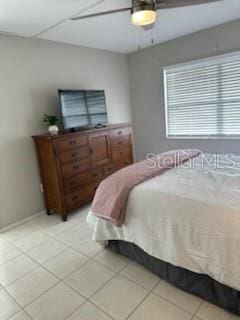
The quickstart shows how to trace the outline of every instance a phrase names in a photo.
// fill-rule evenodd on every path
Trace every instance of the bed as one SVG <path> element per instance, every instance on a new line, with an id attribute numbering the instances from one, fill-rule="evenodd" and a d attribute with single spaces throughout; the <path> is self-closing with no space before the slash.
<path id="1" fill-rule="evenodd" d="M 96 216 L 94 212 L 89 212 L 87 220 L 93 231 L 93 240 L 100 242 L 107 242 L 110 248 L 115 251 L 131 258 L 178 287 L 234 312 L 240 315 L 240 156 L 229 155 L 202 154 L 179 166 L 136 186 L 129 194 L 124 225 L 120 227 L 115 226 L 111 223 Z"/>

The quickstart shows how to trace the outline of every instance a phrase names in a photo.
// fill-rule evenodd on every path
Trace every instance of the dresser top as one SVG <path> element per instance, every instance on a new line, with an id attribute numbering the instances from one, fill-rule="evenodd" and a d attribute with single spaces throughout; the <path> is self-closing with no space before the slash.
<path id="1" fill-rule="evenodd" d="M 82 135 L 109 130 L 123 127 L 132 126 L 132 123 L 122 123 L 120 124 L 109 124 L 102 128 L 95 128 L 87 129 L 77 130 L 74 132 L 58 132 L 60 133 L 56 135 L 52 135 L 48 133 L 37 135 L 33 135 L 32 138 L 35 139 L 42 138 L 53 139 L 57 139 L 65 137 L 70 137 L 73 135 Z"/>

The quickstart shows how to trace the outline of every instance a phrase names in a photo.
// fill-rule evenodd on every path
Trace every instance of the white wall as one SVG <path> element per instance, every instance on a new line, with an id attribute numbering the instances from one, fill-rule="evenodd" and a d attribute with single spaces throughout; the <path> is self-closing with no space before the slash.
<path id="1" fill-rule="evenodd" d="M 164 99 L 163 92 L 162 69 L 165 66 L 228 52 L 236 50 L 240 50 L 240 20 L 205 30 L 152 47 L 129 55 L 129 71 L 131 95 L 131 101 L 134 127 L 135 147 L 137 159 L 143 159 L 148 152 L 152 152 L 156 153 L 170 149 L 190 147 L 197 147 L 209 152 L 229 152 L 240 153 L 240 145 L 239 140 L 226 140 L 166 139 L 165 134 Z"/>
<path id="2" fill-rule="evenodd" d="M 42 122 L 42 117 L 45 112 L 56 113 L 58 108 L 57 95 L 57 89 L 104 89 L 106 94 L 109 122 L 116 123 L 131 121 L 127 60 L 124 55 L 41 40 L 36 40 L 0 35 L 0 151 L 0 228 L 1 228 L 34 214 L 44 209 L 43 201 L 39 185 L 39 177 L 34 147 L 31 135 L 47 131 Z"/>

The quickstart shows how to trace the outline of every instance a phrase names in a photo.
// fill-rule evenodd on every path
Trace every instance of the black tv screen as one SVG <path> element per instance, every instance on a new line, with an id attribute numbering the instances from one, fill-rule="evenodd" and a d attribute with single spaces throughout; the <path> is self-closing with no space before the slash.
<path id="1" fill-rule="evenodd" d="M 102 124 L 107 123 L 107 116 L 105 94 L 103 90 L 74 90 L 76 91 L 68 90 L 59 90 L 59 95 L 61 111 L 63 125 L 64 129 L 72 129 L 82 127 L 90 127 L 94 126 L 98 124 Z"/>

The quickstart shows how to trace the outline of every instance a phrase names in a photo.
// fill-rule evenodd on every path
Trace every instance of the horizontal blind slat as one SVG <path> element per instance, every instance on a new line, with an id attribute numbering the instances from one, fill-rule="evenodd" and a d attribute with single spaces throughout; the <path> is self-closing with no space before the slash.
<path id="1" fill-rule="evenodd" d="M 240 135 L 240 53 L 233 56 L 216 57 L 206 61 L 194 62 L 185 66 L 168 67 L 164 73 L 165 77 L 166 111 L 167 135 L 172 137 L 175 136 L 209 136 Z"/>

